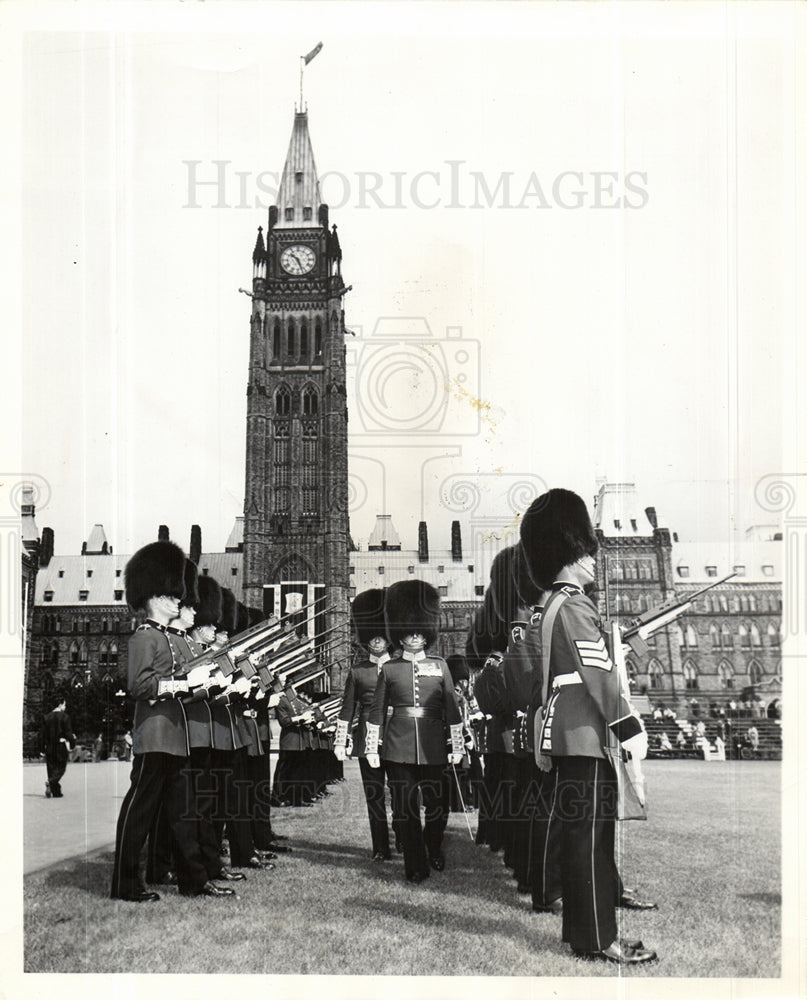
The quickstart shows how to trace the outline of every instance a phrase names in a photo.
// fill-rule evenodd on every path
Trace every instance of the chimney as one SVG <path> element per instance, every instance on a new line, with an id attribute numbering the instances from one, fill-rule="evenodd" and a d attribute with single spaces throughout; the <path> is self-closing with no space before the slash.
<path id="1" fill-rule="evenodd" d="M 429 561 L 428 536 L 427 525 L 425 521 L 420 521 L 418 529 L 418 560 L 422 563 Z"/>
<path id="2" fill-rule="evenodd" d="M 460 522 L 454 519 L 451 526 L 451 549 L 453 562 L 462 562 L 462 548 Z"/>
<path id="3" fill-rule="evenodd" d="M 40 566 L 46 567 L 52 559 L 54 552 L 54 534 L 53 529 L 49 527 L 45 527 L 42 532 L 40 559 Z"/>
<path id="4" fill-rule="evenodd" d="M 160 525 L 158 529 L 158 541 L 169 541 L 169 528 L 165 525 Z"/>
<path id="5" fill-rule="evenodd" d="M 189 557 L 190 561 L 198 565 L 201 556 L 202 548 L 201 530 L 199 525 L 192 525 L 190 538 Z"/>
<path id="6" fill-rule="evenodd" d="M 645 509 L 645 513 L 651 525 L 654 529 L 658 527 L 657 520 L 657 516 L 655 507 L 649 507 Z"/>

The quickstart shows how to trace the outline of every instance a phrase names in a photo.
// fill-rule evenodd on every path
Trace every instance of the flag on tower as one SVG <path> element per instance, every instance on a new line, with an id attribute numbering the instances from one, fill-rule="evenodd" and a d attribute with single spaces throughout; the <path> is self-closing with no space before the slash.
<path id="1" fill-rule="evenodd" d="M 308 54 L 304 56 L 304 65 L 308 65 L 318 54 L 321 50 L 323 46 L 323 42 L 319 42 Z"/>

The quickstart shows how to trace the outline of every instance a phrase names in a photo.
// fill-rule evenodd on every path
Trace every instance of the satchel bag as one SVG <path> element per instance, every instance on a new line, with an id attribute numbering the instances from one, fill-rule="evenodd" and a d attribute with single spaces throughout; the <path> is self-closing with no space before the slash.
<path id="1" fill-rule="evenodd" d="M 625 759 L 621 747 L 605 746 L 603 751 L 614 769 L 616 775 L 618 792 L 617 807 L 617 820 L 647 820 L 647 810 L 643 780 L 638 780 L 633 770 Z"/>

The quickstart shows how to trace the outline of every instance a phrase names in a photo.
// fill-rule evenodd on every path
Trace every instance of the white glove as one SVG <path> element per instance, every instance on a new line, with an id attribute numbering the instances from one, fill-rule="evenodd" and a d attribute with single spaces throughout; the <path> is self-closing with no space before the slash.
<path id="1" fill-rule="evenodd" d="M 211 685 L 216 686 L 223 687 L 227 686 L 228 682 L 226 678 L 220 669 L 217 669 L 211 674 L 210 679 Z"/>
<path id="2" fill-rule="evenodd" d="M 366 758 L 368 765 L 372 768 L 380 768 L 380 756 L 376 753 L 366 754 Z"/>
<path id="3" fill-rule="evenodd" d="M 248 695 L 251 688 L 251 684 L 249 679 L 239 675 L 239 678 L 234 682 L 233 689 L 238 693 L 242 695 Z"/>
<path id="4" fill-rule="evenodd" d="M 268 699 L 268 707 L 272 708 L 276 707 L 280 700 L 281 695 L 277 694 L 271 694 Z"/>
<path id="5" fill-rule="evenodd" d="M 460 765 L 463 759 L 464 754 L 460 753 L 453 753 L 453 752 L 449 754 L 449 763 L 456 765 Z"/>
<path id="6" fill-rule="evenodd" d="M 202 664 L 190 670 L 186 677 L 189 687 L 193 688 L 202 686 L 209 677 L 211 668 L 211 664 Z"/>
<path id="7" fill-rule="evenodd" d="M 648 750 L 648 738 L 647 734 L 644 730 L 622 742 L 622 746 L 630 753 L 632 759 L 639 760 L 645 760 Z"/>
<path id="8" fill-rule="evenodd" d="M 336 744 L 333 751 L 335 756 L 338 761 L 343 762 L 346 758 L 347 754 L 345 745 L 340 744 Z"/>

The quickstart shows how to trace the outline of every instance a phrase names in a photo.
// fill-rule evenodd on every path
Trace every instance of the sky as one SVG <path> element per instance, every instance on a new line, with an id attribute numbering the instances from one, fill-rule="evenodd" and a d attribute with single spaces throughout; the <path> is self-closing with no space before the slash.
<path id="1" fill-rule="evenodd" d="M 783 470 L 792 325 L 795 146 L 793 15 L 788 5 L 685 5 L 377 5 L 247 5 L 223 23 L 207 12 L 145 22 L 130 15 L 58 16 L 21 38 L 20 138 L 22 467 L 46 480 L 51 493 L 36 522 L 55 528 L 57 553 L 77 552 L 97 521 L 117 551 L 128 552 L 154 538 L 161 523 L 187 548 L 191 523 L 201 524 L 205 551 L 221 550 L 243 504 L 247 364 L 252 250 L 282 170 L 299 94 L 299 57 L 321 40 L 324 48 L 305 72 L 305 99 L 316 162 L 342 245 L 349 373 L 351 532 L 357 543 L 367 539 L 377 513 L 389 513 L 408 547 L 415 546 L 418 519 L 428 520 L 432 546 L 449 546 L 451 520 L 505 526 L 538 493 L 553 485 L 573 488 L 591 502 L 599 479 L 636 483 L 641 497 L 682 540 L 737 541 L 749 526 L 772 520 L 754 501 L 759 478 Z"/>

